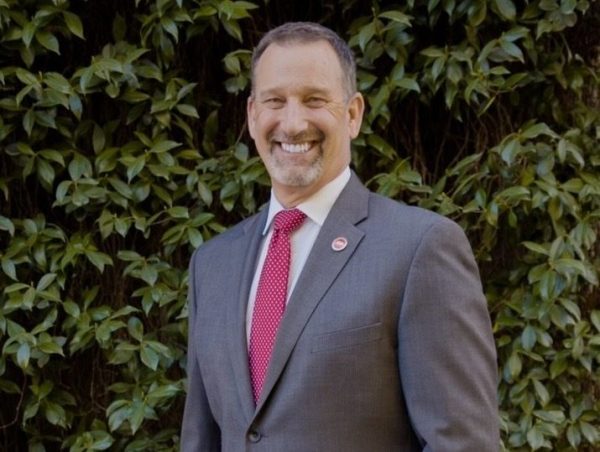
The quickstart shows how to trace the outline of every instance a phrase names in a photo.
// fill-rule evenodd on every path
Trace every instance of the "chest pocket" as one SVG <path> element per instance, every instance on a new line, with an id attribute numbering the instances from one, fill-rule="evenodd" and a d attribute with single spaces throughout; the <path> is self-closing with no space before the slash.
<path id="1" fill-rule="evenodd" d="M 317 336 L 313 339 L 311 351 L 317 353 L 351 347 L 367 343 L 381 340 L 383 331 L 383 326 L 381 322 L 361 327 L 331 332 Z"/>

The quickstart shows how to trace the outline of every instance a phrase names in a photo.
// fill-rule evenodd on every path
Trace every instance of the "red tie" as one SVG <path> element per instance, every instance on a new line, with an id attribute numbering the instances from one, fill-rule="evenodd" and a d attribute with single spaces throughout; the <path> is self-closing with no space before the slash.
<path id="1" fill-rule="evenodd" d="M 251 326 L 249 350 L 249 367 L 254 401 L 257 402 L 261 393 L 275 341 L 278 328 L 285 309 L 286 304 L 290 263 L 290 234 L 300 226 L 306 217 L 304 213 L 297 209 L 280 211 L 274 218 L 274 228 L 258 284 Z"/>

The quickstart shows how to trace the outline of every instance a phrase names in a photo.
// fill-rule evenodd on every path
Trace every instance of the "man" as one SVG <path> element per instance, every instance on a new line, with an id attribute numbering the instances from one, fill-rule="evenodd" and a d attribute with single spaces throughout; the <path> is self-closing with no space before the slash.
<path id="1" fill-rule="evenodd" d="M 403 205 L 369 192 L 349 169 L 351 140 L 359 134 L 365 102 L 355 87 L 355 66 L 350 49 L 334 32 L 313 23 L 288 23 L 267 33 L 254 51 L 252 71 L 253 87 L 247 106 L 249 130 L 273 183 L 269 207 L 200 247 L 192 258 L 190 268 L 188 390 L 182 430 L 182 451 L 389 451 L 482 452 L 499 450 L 499 431 L 496 398 L 497 369 L 489 317 L 472 253 L 462 230 L 448 219 L 421 209 Z"/>

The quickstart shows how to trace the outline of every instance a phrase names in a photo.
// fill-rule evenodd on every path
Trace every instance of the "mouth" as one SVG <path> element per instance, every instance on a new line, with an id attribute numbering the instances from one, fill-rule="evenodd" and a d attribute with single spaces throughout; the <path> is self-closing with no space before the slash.
<path id="1" fill-rule="evenodd" d="M 279 142 L 280 147 L 284 152 L 292 154 L 302 154 L 308 152 L 313 146 L 316 143 L 314 142 L 291 143 Z"/>

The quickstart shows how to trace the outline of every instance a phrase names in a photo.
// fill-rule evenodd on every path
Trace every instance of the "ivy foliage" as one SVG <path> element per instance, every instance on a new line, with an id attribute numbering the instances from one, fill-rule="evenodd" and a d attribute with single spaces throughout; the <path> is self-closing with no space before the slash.
<path id="1" fill-rule="evenodd" d="M 264 31 L 287 20 L 314 20 L 336 29 L 353 46 L 359 66 L 358 82 L 368 107 L 363 128 L 353 147 L 353 167 L 374 191 L 433 210 L 457 220 L 467 231 L 480 265 L 499 353 L 499 389 L 503 450 L 591 451 L 600 449 L 600 292 L 598 288 L 600 215 L 599 3 L 593 0 L 408 0 L 399 4 L 382 0 L 305 2 L 218 0 L 138 0 L 132 1 L 0 0 L 0 421 L 2 450 L 176 450 L 184 397 L 187 264 L 192 249 L 257 210 L 268 197 L 268 176 L 250 146 L 244 119 L 251 50 Z"/>

